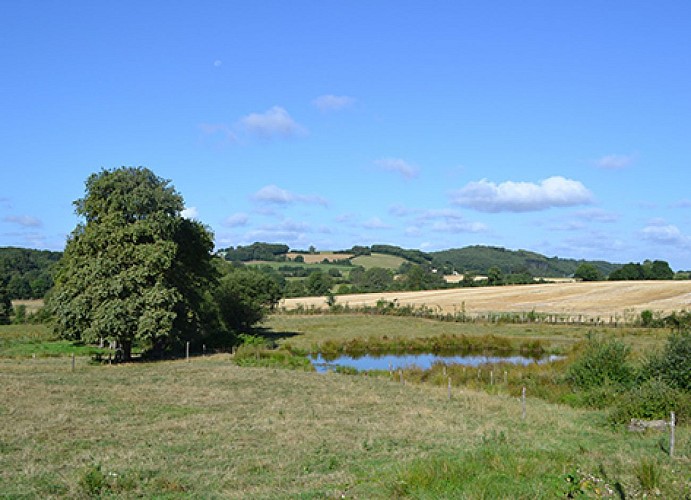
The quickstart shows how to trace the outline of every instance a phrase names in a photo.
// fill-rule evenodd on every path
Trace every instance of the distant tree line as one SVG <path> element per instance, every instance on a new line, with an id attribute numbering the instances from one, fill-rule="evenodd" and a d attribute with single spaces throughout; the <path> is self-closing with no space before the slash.
<path id="1" fill-rule="evenodd" d="M 44 297 L 54 284 L 53 275 L 56 264 L 61 257 L 62 253 L 58 252 L 8 247 L 0 248 L 0 286 L 4 287 L 6 293 L 11 300 L 22 299 L 39 299 Z"/>
<path id="2" fill-rule="evenodd" d="M 659 260 L 652 261 L 647 260 L 642 263 L 629 263 L 624 265 L 620 268 L 612 272 L 609 276 L 609 281 L 634 280 L 671 280 L 675 278 L 675 274 L 667 262 Z"/>
<path id="3" fill-rule="evenodd" d="M 429 253 L 433 258 L 432 265 L 447 274 L 457 272 L 462 274 L 471 273 L 478 275 L 486 275 L 491 268 L 496 267 L 505 275 L 514 274 L 518 275 L 527 273 L 534 277 L 566 277 L 573 276 L 579 266 L 587 261 L 545 256 L 537 253 L 524 250 L 511 250 L 499 247 L 477 245 L 456 249 L 450 249 Z M 601 275 L 607 276 L 620 265 L 602 261 L 588 261 L 587 263 L 595 267 Z"/>
<path id="4" fill-rule="evenodd" d="M 218 250 L 218 254 L 223 256 L 225 260 L 232 261 L 246 262 L 253 261 L 281 261 L 286 260 L 286 255 L 290 250 L 289 246 L 282 244 L 276 244 L 256 242 L 250 245 L 244 246 L 230 247 Z"/>

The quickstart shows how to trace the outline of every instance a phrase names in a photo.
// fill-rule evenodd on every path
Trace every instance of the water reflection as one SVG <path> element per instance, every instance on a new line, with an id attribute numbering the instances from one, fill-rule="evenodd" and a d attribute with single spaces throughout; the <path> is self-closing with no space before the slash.
<path id="1" fill-rule="evenodd" d="M 472 367 L 488 364 L 506 363 L 525 366 L 533 363 L 544 364 L 560 359 L 560 356 L 553 355 L 539 356 L 509 355 L 505 356 L 497 355 L 451 355 L 429 354 L 393 354 L 377 356 L 369 355 L 354 357 L 345 355 L 334 358 L 330 356 L 327 361 L 322 355 L 311 355 L 312 364 L 319 373 L 333 370 L 338 366 L 354 368 L 358 370 L 384 370 L 404 368 L 415 366 L 422 369 L 430 369 L 434 363 L 457 364 Z"/>

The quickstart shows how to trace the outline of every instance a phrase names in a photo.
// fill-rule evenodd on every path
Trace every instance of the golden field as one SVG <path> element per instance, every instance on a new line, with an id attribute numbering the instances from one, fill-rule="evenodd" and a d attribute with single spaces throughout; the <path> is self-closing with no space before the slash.
<path id="1" fill-rule="evenodd" d="M 625 318 L 637 315 L 644 309 L 663 314 L 689 309 L 691 305 L 691 281 L 643 281 L 639 282 L 623 281 L 619 282 L 581 282 L 470 288 L 460 288 L 412 292 L 388 292 L 337 296 L 337 304 L 350 307 L 373 306 L 380 300 L 391 301 L 395 300 L 401 305 L 424 306 L 450 313 L 465 311 L 469 315 L 502 312 L 533 312 L 595 318 Z M 280 305 L 290 310 L 301 304 L 306 307 L 327 308 L 324 297 L 286 298 Z"/>

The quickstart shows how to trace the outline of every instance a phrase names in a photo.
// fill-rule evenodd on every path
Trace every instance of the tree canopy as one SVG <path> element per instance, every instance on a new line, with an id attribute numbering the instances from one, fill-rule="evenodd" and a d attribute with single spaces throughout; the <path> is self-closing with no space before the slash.
<path id="1" fill-rule="evenodd" d="M 0 284 L 4 284 L 10 299 L 34 299 L 43 298 L 48 290 L 53 286 L 53 270 L 61 256 L 60 252 L 9 247 L 2 247 L 0 251 Z"/>
<path id="2" fill-rule="evenodd" d="M 212 234 L 198 222 L 182 217 L 183 199 L 168 182 L 144 167 L 124 167 L 92 174 L 86 181 L 85 197 L 75 201 L 76 213 L 86 221 L 78 224 L 69 238 L 55 278 L 55 288 L 49 303 L 56 316 L 55 329 L 61 337 L 94 342 L 100 338 L 118 341 L 122 346 L 125 358 L 129 358 L 133 341 L 140 341 L 150 349 L 165 349 L 185 340 L 193 340 L 204 333 L 200 315 L 205 287 L 216 278 L 211 264 Z"/>
<path id="3" fill-rule="evenodd" d="M 629 263 L 614 271 L 609 276 L 609 280 L 615 281 L 622 280 L 669 280 L 674 279 L 674 273 L 667 262 L 658 260 L 652 261 L 646 260 L 643 264 L 637 263 Z"/>
<path id="4" fill-rule="evenodd" d="M 6 291 L 2 283 L 0 281 L 0 325 L 9 324 L 10 322 L 10 317 L 12 310 L 12 306 L 9 295 Z"/>

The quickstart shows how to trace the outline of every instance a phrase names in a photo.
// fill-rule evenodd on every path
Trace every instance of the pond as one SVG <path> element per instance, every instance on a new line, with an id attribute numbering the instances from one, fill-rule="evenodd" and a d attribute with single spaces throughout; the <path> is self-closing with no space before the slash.
<path id="1" fill-rule="evenodd" d="M 339 366 L 355 368 L 359 371 L 368 370 L 384 370 L 404 368 L 414 366 L 425 370 L 431 368 L 434 363 L 457 364 L 471 367 L 475 367 L 487 364 L 506 363 L 517 365 L 528 365 L 534 363 L 543 364 L 558 360 L 561 356 L 553 355 L 535 356 L 513 355 L 451 355 L 429 354 L 407 354 L 365 355 L 357 357 L 343 355 L 336 358 L 325 359 L 321 354 L 311 355 L 311 361 L 317 372 L 326 372 L 334 369 Z"/>

